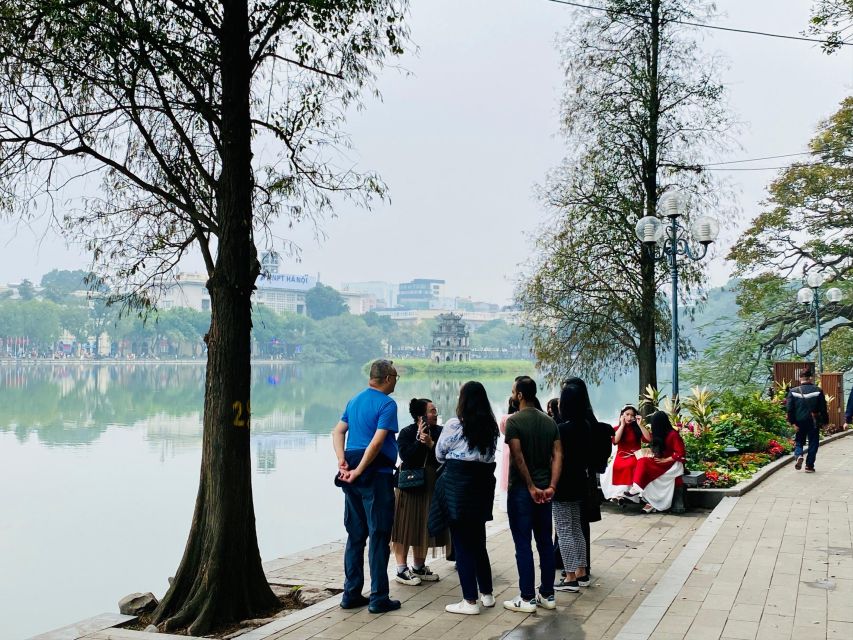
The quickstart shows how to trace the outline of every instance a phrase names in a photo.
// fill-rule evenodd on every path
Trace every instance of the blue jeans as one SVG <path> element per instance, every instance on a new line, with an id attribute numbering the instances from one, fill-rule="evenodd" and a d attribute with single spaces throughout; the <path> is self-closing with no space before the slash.
<path id="1" fill-rule="evenodd" d="M 485 522 L 463 521 L 451 521 L 449 526 L 456 560 L 456 566 L 464 599 L 474 603 L 478 598 L 478 591 L 486 595 L 492 595 L 493 589 L 491 567 L 486 545 Z"/>
<path id="2" fill-rule="evenodd" d="M 552 532 L 552 506 L 550 502 L 539 504 L 535 503 L 525 486 L 510 488 L 507 501 L 507 508 L 510 527 L 515 547 L 521 597 L 527 600 L 535 597 L 535 573 L 531 542 L 531 534 L 535 540 L 540 563 L 541 580 L 539 591 L 545 598 L 554 594 L 555 565 Z"/>
<path id="3" fill-rule="evenodd" d="M 388 564 L 390 555 L 390 540 L 394 514 L 395 500 L 393 485 L 393 475 L 389 473 L 376 473 L 369 481 L 361 481 L 358 485 L 344 487 L 345 501 L 345 527 L 348 534 L 344 558 L 345 574 L 343 602 L 356 600 L 360 597 L 364 586 L 364 550 L 368 537 L 370 542 L 368 556 L 371 578 L 370 602 L 374 603 L 389 598 Z"/>
<path id="4" fill-rule="evenodd" d="M 794 454 L 797 458 L 802 455 L 804 446 L 808 439 L 808 450 L 805 463 L 807 467 L 813 467 L 814 465 L 819 445 L 819 429 L 812 422 L 797 422 L 798 429 L 795 435 L 795 441 Z"/>

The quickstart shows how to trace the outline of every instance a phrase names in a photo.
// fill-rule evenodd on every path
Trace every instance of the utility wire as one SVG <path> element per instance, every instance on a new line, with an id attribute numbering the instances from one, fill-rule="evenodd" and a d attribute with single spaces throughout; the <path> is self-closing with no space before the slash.
<path id="1" fill-rule="evenodd" d="M 674 19 L 665 21 L 672 23 L 701 28 L 768 37 L 825 44 L 830 44 L 840 46 L 853 46 L 853 42 L 846 41 L 832 42 L 822 39 L 773 33 L 754 30 L 734 28 L 704 23 L 698 23 Z M 602 12 L 615 13 L 637 18 L 650 19 L 648 15 L 612 9 L 573 2 L 566 0 L 546 0 L 549 2 Z"/>
<path id="2" fill-rule="evenodd" d="M 748 159 L 736 160 L 721 162 L 716 162 L 708 163 L 702 166 L 709 167 L 713 167 L 723 165 L 738 164 L 764 160 L 785 158 L 806 155 L 812 155 L 814 154 L 810 151 L 795 153 L 770 156 L 752 158 Z"/>

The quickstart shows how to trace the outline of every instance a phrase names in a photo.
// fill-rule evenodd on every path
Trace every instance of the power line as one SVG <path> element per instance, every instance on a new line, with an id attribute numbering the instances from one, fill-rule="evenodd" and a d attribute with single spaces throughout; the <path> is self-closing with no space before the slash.
<path id="1" fill-rule="evenodd" d="M 774 38 L 810 42 L 824 44 L 830 44 L 838 46 L 852 46 L 853 42 L 842 41 L 838 42 L 830 41 L 822 39 L 782 34 L 730 27 L 672 19 L 665 21 L 672 23 L 701 28 Z M 602 12 L 615 13 L 637 18 L 649 19 L 651 16 L 625 11 L 613 10 L 602 7 L 583 4 L 566 0 L 546 0 L 549 2 Z"/>
<path id="2" fill-rule="evenodd" d="M 742 168 L 713 167 L 712 167 L 702 166 L 702 170 L 707 171 L 764 171 L 775 170 L 788 169 L 792 167 L 788 166 L 766 167 Z"/>
<path id="3" fill-rule="evenodd" d="M 736 160 L 721 162 L 708 163 L 702 166 L 711 167 L 722 165 L 738 164 L 764 160 L 785 158 L 806 155 L 814 155 L 811 151 L 769 156 L 752 158 L 748 159 Z"/>

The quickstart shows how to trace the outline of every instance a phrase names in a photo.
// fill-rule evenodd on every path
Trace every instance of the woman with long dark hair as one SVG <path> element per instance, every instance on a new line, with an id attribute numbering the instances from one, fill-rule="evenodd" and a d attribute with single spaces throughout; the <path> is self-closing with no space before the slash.
<path id="1" fill-rule="evenodd" d="M 410 400 L 409 409 L 414 422 L 399 431 L 397 440 L 401 462 L 401 470 L 424 469 L 424 486 L 414 489 L 397 489 L 395 514 L 391 538 L 397 566 L 396 582 L 407 585 L 419 585 L 423 581 L 436 581 L 440 578 L 426 566 L 425 561 L 429 548 L 444 547 L 449 543 L 447 532 L 437 538 L 429 536 L 427 525 L 428 514 L 436 480 L 436 471 L 439 465 L 433 449 L 443 429 L 437 424 L 438 412 L 433 402 L 425 398 Z M 408 567 L 408 552 L 410 546 L 413 551 L 413 568 Z"/>
<path id="2" fill-rule="evenodd" d="M 436 459 L 445 465 L 438 480 L 430 509 L 429 530 L 434 537 L 449 527 L 463 598 L 460 602 L 445 606 L 447 612 L 470 615 L 479 613 L 478 592 L 484 607 L 495 606 L 490 562 L 486 547 L 485 523 L 493 518 L 492 513 L 495 491 L 495 454 L 499 430 L 484 387 L 480 382 L 470 381 L 461 386 L 455 417 L 445 424 L 435 448 Z"/>
<path id="3" fill-rule="evenodd" d="M 678 431 L 672 428 L 669 416 L 664 411 L 656 411 L 651 418 L 651 443 L 650 450 L 652 455 L 640 457 L 634 470 L 631 490 L 625 497 L 642 499 L 647 503 L 643 510 L 647 513 L 666 510 L 671 507 L 676 480 L 684 473 L 685 445 Z"/>
<path id="4" fill-rule="evenodd" d="M 581 582 L 587 583 L 586 568 L 588 561 L 585 538 L 582 527 L 582 510 L 589 488 L 589 453 L 591 427 L 588 416 L 591 409 L 588 405 L 588 398 L 577 385 L 564 385 L 560 396 L 558 410 L 558 426 L 563 454 L 562 469 L 553 500 L 553 513 L 558 545 L 564 569 L 564 578 L 555 586 L 555 590 L 579 592 Z"/>
<path id="5" fill-rule="evenodd" d="M 617 448 L 613 459 L 600 479 L 602 492 L 605 499 L 617 501 L 623 497 L 624 493 L 630 489 L 633 482 L 633 474 L 637 461 L 636 452 L 641 449 L 643 442 L 647 443 L 651 441 L 650 433 L 639 417 L 637 410 L 633 405 L 627 404 L 622 408 L 619 418 L 619 424 L 613 428 L 613 442 Z"/>

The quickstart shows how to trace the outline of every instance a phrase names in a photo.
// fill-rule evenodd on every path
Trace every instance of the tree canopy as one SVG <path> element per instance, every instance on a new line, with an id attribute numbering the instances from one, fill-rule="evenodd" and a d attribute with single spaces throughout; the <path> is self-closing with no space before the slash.
<path id="1" fill-rule="evenodd" d="M 659 291 L 668 278 L 667 269 L 657 265 L 635 236 L 635 223 L 643 216 L 656 214 L 659 195 L 675 188 L 688 194 L 686 218 L 721 205 L 721 186 L 698 166 L 705 155 L 727 148 L 731 123 L 725 104 L 725 91 L 717 76 L 717 61 L 702 56 L 692 30 L 673 21 L 698 22 L 710 11 L 706 4 L 676 0 L 607 0 L 604 13 L 580 11 L 564 39 L 565 92 L 561 106 L 563 131 L 569 154 L 539 189 L 540 198 L 553 218 L 539 233 L 528 270 L 516 291 L 539 363 L 553 380 L 572 373 L 598 380 L 639 366 L 640 392 L 649 384 L 657 386 L 656 365 L 658 350 L 667 351 L 670 335 L 668 299 Z M 685 297 L 704 285 L 703 264 L 682 261 L 680 295 Z"/>
<path id="2" fill-rule="evenodd" d="M 307 314 L 312 318 L 317 320 L 348 313 L 348 308 L 342 295 L 332 287 L 318 283 L 305 294 Z"/>
<path id="3" fill-rule="evenodd" d="M 804 285 L 804 276 L 815 270 L 822 271 L 827 281 L 818 293 L 826 367 L 841 370 L 853 368 L 853 288 L 850 284 L 850 275 L 853 270 L 853 155 L 853 97 L 843 100 L 838 111 L 820 125 L 809 145 L 812 159 L 791 164 L 768 187 L 768 197 L 762 210 L 730 250 L 728 257 L 735 262 L 737 275 L 743 276 L 738 288 L 738 323 L 717 337 L 715 343 L 696 366 L 711 377 L 737 374 L 734 379 L 761 385 L 768 380 L 773 360 L 814 356 L 816 348 L 815 318 L 810 309 L 796 301 L 797 290 Z M 845 295 L 841 305 L 826 304 L 825 291 L 830 287 L 839 287 Z"/>
<path id="4" fill-rule="evenodd" d="M 250 394 L 251 297 L 260 268 L 256 238 L 264 235 L 272 243 L 271 221 L 283 215 L 291 223 L 320 220 L 339 196 L 366 205 L 386 191 L 376 174 L 356 171 L 341 155 L 347 144 L 342 124 L 387 57 L 401 52 L 407 35 L 404 0 L 305 1 L 257 0 L 23 0 L 0 5 L 0 208 L 23 218 L 47 210 L 70 238 L 85 241 L 93 256 L 94 286 L 106 292 L 106 298 L 149 309 L 184 255 L 193 248 L 202 254 L 212 308 L 207 343 L 203 445 L 199 489 L 186 548 L 172 584 L 152 617 L 162 630 L 185 629 L 192 635 L 206 634 L 213 626 L 263 614 L 278 603 L 263 574 L 254 523 L 249 442 Z"/>

